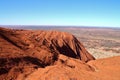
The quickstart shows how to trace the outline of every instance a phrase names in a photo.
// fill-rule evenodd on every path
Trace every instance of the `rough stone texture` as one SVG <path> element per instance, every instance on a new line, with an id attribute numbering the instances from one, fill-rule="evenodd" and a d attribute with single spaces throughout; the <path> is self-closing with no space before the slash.
<path id="1" fill-rule="evenodd" d="M 55 31 L 51 31 L 33 30 L 20 30 L 10 29 L 0 28 L 0 80 L 97 80 L 107 80 L 105 79 L 114 80 L 119 80 L 120 65 L 119 61 L 120 57 L 116 57 L 108 59 L 95 60 L 95 59 L 92 55 L 88 53 L 82 44 L 72 35 L 68 33 Z M 111 75 L 113 76 L 111 78 L 110 74 Z M 116 68 L 117 66 L 117 69 L 113 69 Z M 110 73 L 109 74 L 109 75 L 106 74 Z M 111 74 L 114 73 L 113 75 Z"/>

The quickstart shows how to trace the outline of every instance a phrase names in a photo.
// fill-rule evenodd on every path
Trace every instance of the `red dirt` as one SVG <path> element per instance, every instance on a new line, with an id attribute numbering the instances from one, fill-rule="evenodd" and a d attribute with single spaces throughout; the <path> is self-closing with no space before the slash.
<path id="1" fill-rule="evenodd" d="M 51 31 L 33 30 L 18 30 L 12 29 L 0 28 L 0 80 L 106 80 L 107 78 L 110 80 L 118 80 L 120 79 L 119 75 L 120 69 L 120 65 L 119 61 L 120 57 L 116 57 L 108 59 L 95 60 L 95 59 L 92 55 L 88 53 L 82 44 L 77 39 L 77 38 L 72 35 L 68 33 L 55 31 Z M 117 69 L 113 68 L 117 67 Z M 111 74 L 114 73 L 113 75 Z"/>

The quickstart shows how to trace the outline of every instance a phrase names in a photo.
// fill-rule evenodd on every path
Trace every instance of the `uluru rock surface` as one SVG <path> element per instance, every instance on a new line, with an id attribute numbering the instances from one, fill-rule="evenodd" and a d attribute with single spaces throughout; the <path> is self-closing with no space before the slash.
<path id="1" fill-rule="evenodd" d="M 50 56 L 55 55 L 55 56 L 59 54 L 63 54 L 70 57 L 74 58 L 78 58 L 83 61 L 87 62 L 87 61 L 95 59 L 93 57 L 93 56 L 88 53 L 80 42 L 72 35 L 64 32 L 52 31 L 38 31 L 22 30 L 13 30 L 1 28 L 0 30 L 0 34 L 1 38 L 3 41 L 1 41 L 4 46 L 4 43 L 8 43 L 8 47 L 12 46 L 13 47 L 17 49 L 22 51 L 23 52 L 27 52 L 27 54 L 33 54 L 38 55 L 38 54 L 42 56 L 43 55 L 46 53 L 47 54 L 49 53 Z M 2 47 L 0 48 L 4 50 Z M 8 50 L 12 50 L 14 49 L 10 49 Z M 42 53 L 44 54 L 39 54 Z M 15 49 L 14 51 L 16 51 Z"/>
<path id="2" fill-rule="evenodd" d="M 55 31 L 32 30 L 22 30 L 12 29 L 0 28 L 0 80 L 95 80 L 99 78 L 101 80 L 105 80 L 113 74 L 110 73 L 113 69 L 116 70 L 112 72 L 114 73 L 113 78 L 109 78 L 109 80 L 119 80 L 119 74 L 116 73 L 120 71 L 120 64 L 114 61 L 115 60 L 119 61 L 120 57 L 117 57 L 104 60 L 95 60 L 95 58 L 88 52 L 86 50 L 82 44 L 78 41 L 76 37 L 68 33 Z M 118 69 L 114 69 L 114 68 L 118 66 Z M 108 72 L 109 74 L 110 75 L 106 75 Z M 109 63 L 112 61 L 114 63 Z M 102 76 L 105 75 L 105 77 Z"/>

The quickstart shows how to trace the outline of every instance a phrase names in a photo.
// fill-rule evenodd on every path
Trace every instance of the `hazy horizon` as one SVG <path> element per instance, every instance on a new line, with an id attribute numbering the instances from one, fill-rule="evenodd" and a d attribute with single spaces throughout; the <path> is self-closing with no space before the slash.
<path id="1" fill-rule="evenodd" d="M 78 26 L 64 25 L 0 25 L 0 27 L 9 28 L 23 29 L 50 29 L 48 28 L 53 29 L 54 29 L 57 28 L 55 29 L 60 28 L 94 28 L 107 29 L 120 29 L 120 27 L 116 27 L 104 26 Z"/>

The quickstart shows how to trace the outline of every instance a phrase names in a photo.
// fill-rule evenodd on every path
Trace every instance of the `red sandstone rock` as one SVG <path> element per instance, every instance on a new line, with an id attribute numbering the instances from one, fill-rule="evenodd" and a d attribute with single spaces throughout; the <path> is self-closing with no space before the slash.
<path id="1" fill-rule="evenodd" d="M 12 29 L 0 28 L 0 80 L 97 80 L 106 80 L 107 78 L 110 80 L 119 80 L 120 78 L 119 79 L 120 66 L 118 62 L 119 62 L 120 57 L 117 57 L 104 60 L 94 60 L 95 58 L 87 52 L 83 45 L 72 35 L 68 33 L 55 31 L 51 31 L 33 30 L 18 30 Z M 114 74 L 112 75 L 112 70 L 116 67 L 119 68 L 114 70 L 116 71 L 113 71 Z M 109 74 L 109 75 L 106 74 L 110 73 Z"/>

